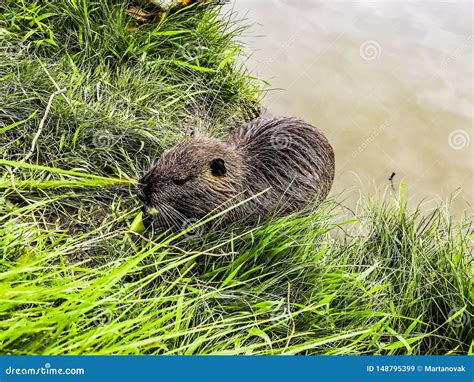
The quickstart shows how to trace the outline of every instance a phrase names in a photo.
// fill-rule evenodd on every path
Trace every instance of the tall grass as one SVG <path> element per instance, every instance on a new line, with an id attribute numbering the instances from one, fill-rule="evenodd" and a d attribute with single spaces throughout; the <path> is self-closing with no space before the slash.
<path id="1" fill-rule="evenodd" d="M 378 206 L 357 218 L 336 224 L 334 215 L 339 214 L 332 200 L 310 214 L 286 217 L 247 231 L 206 232 L 200 237 L 177 237 L 172 243 L 164 236 L 138 236 L 130 243 L 126 226 L 134 214 L 119 212 L 110 215 L 96 230 L 74 235 L 44 223 L 40 213 L 48 202 L 43 201 L 20 208 L 11 204 L 4 207 L 0 237 L 2 251 L 0 340 L 5 354 L 375 354 L 460 354 L 468 352 L 471 332 L 472 298 L 466 231 L 469 227 L 454 228 L 439 208 L 424 217 L 419 211 L 411 214 L 402 206 L 390 205 Z M 345 231 L 341 239 L 331 239 L 331 233 Z"/>
<path id="2" fill-rule="evenodd" d="M 472 354 L 472 215 L 455 224 L 444 205 L 432 211 L 408 210 L 402 193 L 369 204 L 352 214 L 331 199 L 315 210 L 266 222 L 256 227 L 205 232 L 201 229 L 172 236 L 162 232 L 132 233 L 129 229 L 140 204 L 133 192 L 133 179 L 168 146 L 185 136 L 193 126 L 217 136 L 257 114 L 261 84 L 244 72 L 237 39 L 243 25 L 220 17 L 216 9 L 197 7 L 164 17 L 164 21 L 129 27 L 134 21 L 125 16 L 126 1 L 51 0 L 38 2 L 5 0 L 0 7 L 0 341 L 2 354 Z M 55 98 L 31 159 L 24 163 L 50 94 L 63 87 L 68 91 Z"/>

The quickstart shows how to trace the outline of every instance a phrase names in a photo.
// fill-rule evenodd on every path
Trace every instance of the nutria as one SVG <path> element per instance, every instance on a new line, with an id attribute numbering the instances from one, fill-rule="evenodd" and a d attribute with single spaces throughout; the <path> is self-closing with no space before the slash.
<path id="1" fill-rule="evenodd" d="M 301 210 L 310 203 L 321 201 L 327 196 L 333 182 L 335 166 L 333 150 L 324 135 L 313 126 L 295 118 L 272 118 L 260 117 L 231 132 L 225 140 L 203 137 L 194 137 L 165 152 L 142 178 L 137 193 L 144 205 L 145 214 L 153 215 L 153 222 L 162 227 L 172 227 L 180 229 L 208 215 L 222 210 L 261 193 L 262 194 L 225 213 L 220 220 L 220 224 L 226 225 L 239 221 L 253 221 L 275 215 L 283 215 Z"/>

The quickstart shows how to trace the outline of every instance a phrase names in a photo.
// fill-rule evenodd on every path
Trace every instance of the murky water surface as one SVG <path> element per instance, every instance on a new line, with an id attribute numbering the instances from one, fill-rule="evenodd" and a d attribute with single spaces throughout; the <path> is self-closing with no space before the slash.
<path id="1" fill-rule="evenodd" d="M 246 18 L 252 26 L 243 39 L 249 56 L 248 66 L 255 75 L 270 82 L 271 87 L 263 102 L 273 114 L 298 116 L 316 125 L 326 133 L 336 152 L 337 168 L 333 194 L 344 191 L 352 204 L 358 197 L 358 191 L 368 196 L 389 185 L 389 177 L 395 171 L 395 187 L 403 180 L 412 205 L 424 201 L 427 208 L 440 198 L 447 198 L 458 189 L 462 188 L 452 211 L 458 214 L 467 209 L 472 211 L 474 184 L 473 83 L 472 55 L 473 39 L 471 2 L 444 2 L 424 1 L 402 2 L 373 1 L 355 2 L 300 0 L 277 1 L 273 0 L 238 0 L 223 9 L 229 11 L 233 6 L 238 18 Z"/>

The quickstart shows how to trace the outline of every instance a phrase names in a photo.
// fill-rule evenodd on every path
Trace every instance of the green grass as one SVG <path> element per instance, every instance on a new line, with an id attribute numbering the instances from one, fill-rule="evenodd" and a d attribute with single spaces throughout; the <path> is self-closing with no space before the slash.
<path id="1" fill-rule="evenodd" d="M 456 223 L 445 205 L 429 211 L 407 209 L 403 194 L 380 198 L 351 213 L 332 198 L 313 211 L 273 220 L 251 229 L 234 229 L 176 235 L 146 232 L 142 235 L 128 231 L 140 205 L 133 191 L 133 180 L 165 149 L 188 133 L 193 126 L 218 136 L 255 115 L 263 85 L 244 71 L 238 40 L 243 24 L 218 17 L 216 9 L 197 8 L 171 15 L 158 24 L 146 24 L 129 33 L 125 2 L 64 0 L 33 2 L 5 1 L 0 7 L 0 257 L 0 348 L 2 354 L 472 354 L 473 291 L 472 286 L 472 215 Z M 24 163 L 51 93 L 62 88 L 68 89 L 54 100 L 32 157 Z"/>

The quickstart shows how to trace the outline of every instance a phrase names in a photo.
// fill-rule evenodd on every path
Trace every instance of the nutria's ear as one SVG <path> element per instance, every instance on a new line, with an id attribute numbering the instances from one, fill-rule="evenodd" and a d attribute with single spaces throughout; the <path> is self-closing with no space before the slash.
<path id="1" fill-rule="evenodd" d="M 193 126 L 192 128 L 191 126 L 190 136 L 191 138 L 195 138 L 197 135 L 197 130 L 195 126 Z"/>
<path id="2" fill-rule="evenodd" d="M 215 158 L 217 159 L 213 159 L 210 163 L 210 167 L 211 171 L 214 176 L 223 176 L 225 175 L 227 171 L 224 160 L 220 158 Z"/>

